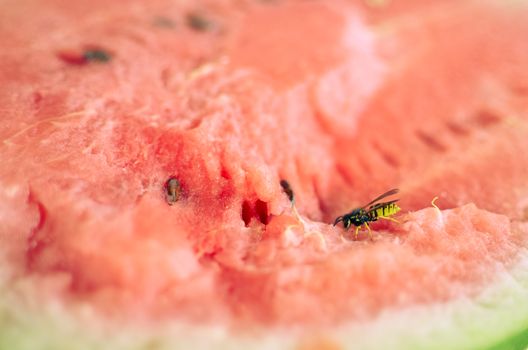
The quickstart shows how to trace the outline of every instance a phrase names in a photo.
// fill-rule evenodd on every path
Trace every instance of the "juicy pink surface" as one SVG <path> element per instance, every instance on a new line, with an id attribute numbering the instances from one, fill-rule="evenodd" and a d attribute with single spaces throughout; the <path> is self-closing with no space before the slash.
<path id="1" fill-rule="evenodd" d="M 47 2 L 9 1 L 0 15 L 0 37 L 5 38 L 1 69 L 0 105 L 5 117 L 0 127 L 0 191 L 2 257 L 13 279 L 61 279 L 54 291 L 74 303 L 84 300 L 112 317 L 139 316 L 214 322 L 319 325 L 371 317 L 383 309 L 445 300 L 475 293 L 492 281 L 501 265 L 509 266 L 527 235 L 516 222 L 526 219 L 528 162 L 527 145 L 527 20 L 520 8 L 487 2 L 441 2 L 375 10 L 350 2 L 215 2 L 185 6 L 163 1 L 132 1 L 128 7 L 103 1 Z M 440 213 L 431 208 L 400 215 L 401 224 L 374 223 L 375 240 L 341 241 L 342 229 L 329 225 L 333 219 L 390 188 L 399 186 L 403 212 L 426 207 L 434 195 L 440 195 L 439 206 L 458 208 Z M 63 57 L 91 45 L 108 49 L 114 58 L 108 63 L 73 64 Z M 163 184 L 172 175 L 182 183 L 183 198 L 171 207 L 164 201 Z M 211 29 L 200 33 L 185 26 L 185 14 L 196 10 L 213 22 Z M 305 221 L 299 223 L 278 183 L 287 178 L 295 191 L 297 207 Z M 173 21 L 173 25 L 159 25 L 160 16 Z"/>

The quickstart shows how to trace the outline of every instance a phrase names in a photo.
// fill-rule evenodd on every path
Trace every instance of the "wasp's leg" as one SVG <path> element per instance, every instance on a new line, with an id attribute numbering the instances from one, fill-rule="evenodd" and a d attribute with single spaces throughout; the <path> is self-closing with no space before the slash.
<path id="1" fill-rule="evenodd" d="M 358 233 L 360 228 L 360 226 L 357 226 L 355 232 L 355 239 L 359 238 L 358 237 Z"/>
<path id="2" fill-rule="evenodd" d="M 378 219 L 383 219 L 391 221 L 398 223 L 399 223 L 401 222 L 391 217 L 379 216 L 378 215 Z"/>
<path id="3" fill-rule="evenodd" d="M 371 230 L 369 225 L 367 225 L 369 224 L 365 222 L 364 224 L 366 227 L 368 231 L 368 235 L 371 240 L 373 239 L 372 236 Z"/>

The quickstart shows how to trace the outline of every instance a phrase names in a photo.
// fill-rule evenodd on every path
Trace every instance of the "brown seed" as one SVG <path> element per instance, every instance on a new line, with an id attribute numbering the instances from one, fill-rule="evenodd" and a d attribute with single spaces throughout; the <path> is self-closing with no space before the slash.
<path id="1" fill-rule="evenodd" d="M 180 197 L 181 193 L 181 187 L 180 183 L 176 178 L 172 177 L 167 180 L 167 181 L 165 185 L 166 198 L 168 205 L 172 205 L 178 201 Z"/>
<path id="2" fill-rule="evenodd" d="M 213 23 L 201 13 L 189 13 L 186 19 L 187 25 L 191 28 L 196 31 L 202 32 L 207 31 L 213 29 Z"/>
<path id="3" fill-rule="evenodd" d="M 281 186 L 283 190 L 292 204 L 294 203 L 294 194 L 292 189 L 289 183 L 285 180 L 281 180 L 280 183 Z"/>
<path id="4" fill-rule="evenodd" d="M 96 62 L 105 63 L 110 61 L 112 57 L 110 53 L 102 49 L 89 49 L 91 50 L 86 50 L 83 54 L 84 59 L 87 61 L 92 61 Z"/>

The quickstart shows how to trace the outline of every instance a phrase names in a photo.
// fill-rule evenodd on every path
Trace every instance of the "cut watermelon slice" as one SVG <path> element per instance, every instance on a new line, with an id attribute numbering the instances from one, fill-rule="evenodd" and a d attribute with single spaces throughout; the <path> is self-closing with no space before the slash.
<path id="1" fill-rule="evenodd" d="M 0 349 L 79 349 L 268 348 L 523 349 L 528 343 L 528 154 L 528 69 L 528 3 L 521 1 L 334 2 L 310 1 L 172 3 L 168 1 L 135 1 L 128 6 L 104 1 L 41 2 L 7 0 L 0 15 L 0 34 L 4 41 L 0 94 L 4 122 L 0 126 L 0 325 Z M 331 223 L 337 218 L 396 185 L 401 189 L 399 222 L 375 221 L 371 241 L 363 231 L 358 239 Z M 294 207 L 280 182 L 287 179 L 295 196 Z M 429 204 L 436 195 L 441 210 Z"/>

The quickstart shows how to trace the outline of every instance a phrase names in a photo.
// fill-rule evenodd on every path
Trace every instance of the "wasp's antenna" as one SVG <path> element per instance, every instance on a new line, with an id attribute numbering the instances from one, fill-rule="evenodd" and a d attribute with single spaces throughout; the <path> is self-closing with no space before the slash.
<path id="1" fill-rule="evenodd" d="M 342 219 L 345 217 L 341 216 L 338 216 L 340 217 L 337 217 L 333 225 L 334 226 L 338 225 L 336 224 L 338 223 L 344 220 Z"/>

